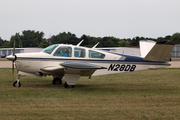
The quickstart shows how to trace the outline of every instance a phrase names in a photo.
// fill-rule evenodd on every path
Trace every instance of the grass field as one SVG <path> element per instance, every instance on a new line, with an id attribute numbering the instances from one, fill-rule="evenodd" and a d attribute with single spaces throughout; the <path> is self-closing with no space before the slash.
<path id="1" fill-rule="evenodd" d="M 180 58 L 172 58 L 172 61 L 180 61 Z"/>
<path id="2" fill-rule="evenodd" d="M 8 61 L 8 60 L 4 58 L 0 58 L 0 61 Z"/>
<path id="3" fill-rule="evenodd" d="M 19 88 L 14 88 L 12 85 L 15 80 L 16 79 L 11 77 L 11 69 L 0 69 L 0 119 L 5 120 L 16 120 L 14 119 L 33 120 L 35 119 L 40 120 L 59 120 L 63 119 L 74 120 L 85 120 L 90 119 L 97 120 L 101 119 L 104 120 L 139 119 L 156 119 L 161 120 L 180 119 L 180 69 L 164 69 L 152 70 L 129 73 L 112 75 L 94 77 L 93 76 L 91 80 L 86 77 L 81 77 L 81 78 L 73 89 L 66 89 L 61 85 L 52 85 L 52 77 L 39 78 L 27 77 L 22 77 L 21 82 L 22 86 Z M 64 84 L 64 78 L 63 81 Z"/>

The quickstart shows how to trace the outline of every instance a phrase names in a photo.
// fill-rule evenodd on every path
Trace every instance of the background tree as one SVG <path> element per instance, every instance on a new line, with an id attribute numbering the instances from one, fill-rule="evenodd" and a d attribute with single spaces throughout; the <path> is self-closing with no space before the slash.
<path id="1" fill-rule="evenodd" d="M 74 44 L 74 45 L 78 43 L 80 41 L 76 36 L 76 35 L 69 32 L 68 33 L 64 32 L 62 33 L 57 34 L 59 35 L 53 35 L 51 38 L 51 44 L 62 44 L 60 43 L 67 44 Z"/>
<path id="2" fill-rule="evenodd" d="M 113 37 L 103 37 L 102 42 L 102 47 L 118 47 L 118 43 L 120 39 Z"/>
<path id="3" fill-rule="evenodd" d="M 38 32 L 40 31 L 35 32 L 34 30 L 26 30 L 22 31 L 22 33 L 21 38 L 23 47 L 38 47 L 43 40 L 44 33 L 42 32 Z"/>
<path id="4" fill-rule="evenodd" d="M 145 37 L 147 38 L 143 37 L 136 36 L 136 38 L 135 36 L 132 40 L 128 40 L 130 44 L 130 46 L 139 46 L 139 41 L 142 40 L 151 40 L 156 41 L 158 40 L 153 38 L 149 38 Z"/>
<path id="5" fill-rule="evenodd" d="M 139 41 L 141 40 L 139 36 L 137 36 L 133 38 L 130 43 L 131 46 L 139 46 Z"/>
<path id="6" fill-rule="evenodd" d="M 129 41 L 127 40 L 125 44 L 125 47 L 131 47 Z"/>
<path id="7" fill-rule="evenodd" d="M 118 42 L 118 46 L 121 47 L 125 47 L 126 43 L 126 41 L 125 40 L 121 40 Z"/>
<path id="8" fill-rule="evenodd" d="M 81 36 L 80 40 L 84 40 L 82 44 L 80 45 L 83 46 L 90 47 L 90 48 L 97 44 L 98 42 L 101 43 L 102 42 L 102 38 L 98 37 L 93 37 L 88 35 L 84 35 L 82 36 Z M 102 46 L 102 44 L 100 44 L 96 47 L 98 47 Z"/>
<path id="9" fill-rule="evenodd" d="M 9 45 L 9 41 L 5 40 L 3 40 L 0 36 L 0 48 L 9 48 L 10 46 Z"/>
<path id="10" fill-rule="evenodd" d="M 88 36 L 84 34 L 83 34 L 80 39 L 83 40 L 84 40 L 82 44 L 81 42 L 81 46 L 86 46 L 87 48 L 87 46 L 91 44 L 89 44 L 90 42 L 90 36 Z"/>
<path id="11" fill-rule="evenodd" d="M 90 47 L 92 47 L 99 42 L 98 46 L 96 47 L 99 48 L 97 47 L 102 47 L 102 38 L 100 37 L 91 37 L 91 42 L 90 42 L 92 46 Z"/>
<path id="12" fill-rule="evenodd" d="M 118 43 L 118 47 L 130 47 L 129 41 L 127 40 L 120 40 Z"/>
<path id="13" fill-rule="evenodd" d="M 48 40 L 43 40 L 38 47 L 41 48 L 45 48 L 49 46 L 49 44 Z"/>
<path id="14" fill-rule="evenodd" d="M 161 37 L 159 37 L 154 41 L 158 42 L 165 41 L 165 38 Z"/>
<path id="15" fill-rule="evenodd" d="M 180 33 L 174 33 L 171 38 L 170 41 L 175 44 L 180 44 Z"/>
<path id="16" fill-rule="evenodd" d="M 9 41 L 5 40 L 4 39 L 3 44 L 1 47 L 2 48 L 10 48 L 9 43 Z"/>
<path id="17" fill-rule="evenodd" d="M 175 33 L 171 36 L 172 35 L 168 35 L 164 37 L 153 38 L 141 37 L 137 36 L 131 39 L 132 38 L 123 38 L 123 39 L 107 36 L 103 37 L 95 37 L 83 34 L 80 38 L 76 37 L 76 35 L 72 33 L 68 32 L 63 32 L 56 35 L 54 35 L 50 38 L 49 39 L 51 40 L 51 44 L 61 44 L 59 43 L 67 44 L 71 44 L 75 45 L 79 43 L 83 38 L 84 40 L 84 42 L 80 45 L 82 46 L 91 47 L 95 45 L 95 44 L 99 42 L 99 45 L 96 47 L 126 47 L 135 46 L 139 46 L 139 41 L 142 40 L 152 40 L 157 42 L 162 41 L 170 41 L 176 44 L 180 44 L 180 33 Z M 47 44 L 47 39 L 43 39 L 44 35 L 44 33 L 42 32 L 31 30 L 26 30 L 22 31 L 22 35 L 18 34 L 20 33 L 16 33 L 16 35 L 12 36 L 11 40 L 12 39 L 19 39 L 18 37 L 19 35 L 23 47 L 41 47 L 43 48 L 49 46 L 49 44 Z M 0 37 L 0 47 L 3 48 L 8 47 L 12 47 L 13 43 L 10 41 L 2 40 Z M 20 47 L 18 46 L 16 45 L 16 47 Z M 21 42 L 20 45 L 21 47 Z"/>
<path id="18" fill-rule="evenodd" d="M 18 48 L 22 48 L 23 47 L 22 44 L 19 33 L 14 34 L 16 35 L 11 36 L 10 43 L 9 41 L 9 46 L 12 47 L 14 46 L 14 39 L 15 41 L 15 47 Z"/>
<path id="19" fill-rule="evenodd" d="M 171 37 L 171 35 L 167 35 L 166 37 L 165 35 L 165 40 L 168 41 L 170 41 Z"/>
<path id="20" fill-rule="evenodd" d="M 2 40 L 0 36 L 0 47 L 3 46 L 3 38 Z"/>

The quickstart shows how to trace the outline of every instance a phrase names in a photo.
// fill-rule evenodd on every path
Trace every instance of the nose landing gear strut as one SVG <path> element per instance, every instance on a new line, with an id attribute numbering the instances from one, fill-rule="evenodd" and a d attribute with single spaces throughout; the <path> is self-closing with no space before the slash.
<path id="1" fill-rule="evenodd" d="M 19 80 L 20 80 L 20 76 L 19 74 L 17 79 L 13 84 L 14 87 L 21 87 L 21 84 Z"/>

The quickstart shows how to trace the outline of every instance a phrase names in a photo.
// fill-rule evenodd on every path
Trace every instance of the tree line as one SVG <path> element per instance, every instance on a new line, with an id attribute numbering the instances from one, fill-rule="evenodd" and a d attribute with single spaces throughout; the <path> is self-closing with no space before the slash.
<path id="1" fill-rule="evenodd" d="M 67 44 L 71 44 L 75 45 L 79 43 L 82 39 L 83 40 L 85 41 L 80 45 L 83 46 L 90 47 L 94 46 L 98 41 L 99 43 L 100 44 L 96 47 L 126 47 L 139 46 L 139 41 L 142 40 L 152 40 L 157 42 L 162 41 L 169 41 L 175 44 L 180 44 L 180 33 L 175 33 L 171 36 L 172 35 L 168 35 L 164 37 L 153 38 L 141 37 L 137 36 L 131 39 L 132 38 L 124 38 L 122 39 L 111 36 L 101 37 L 95 37 L 83 34 L 79 39 L 75 34 L 68 32 L 63 32 L 56 35 L 54 35 L 49 38 L 44 38 L 44 33 L 39 31 L 29 30 L 26 30 L 22 31 L 22 34 L 18 33 L 15 33 L 17 34 L 11 36 L 10 41 L 4 40 L 0 38 L 0 48 L 9 48 L 13 47 L 13 43 L 15 39 L 16 44 L 15 48 L 20 48 L 25 47 L 23 48 L 30 47 L 35 47 L 44 48 L 52 44 L 61 44 L 59 43 Z"/>

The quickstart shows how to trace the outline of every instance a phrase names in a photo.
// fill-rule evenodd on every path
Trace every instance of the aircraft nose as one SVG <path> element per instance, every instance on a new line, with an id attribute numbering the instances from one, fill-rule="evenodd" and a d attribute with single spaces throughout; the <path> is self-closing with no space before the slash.
<path id="1" fill-rule="evenodd" d="M 15 61 L 16 60 L 16 56 L 10 55 L 5 58 L 11 61 Z"/>

